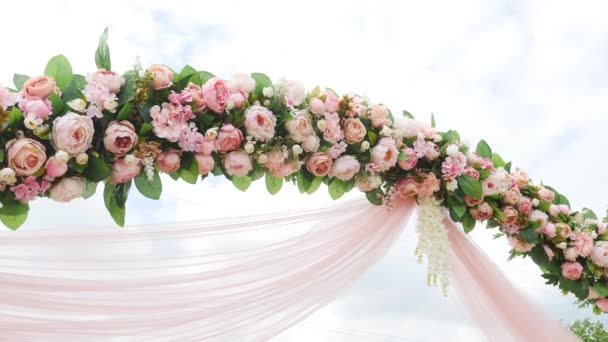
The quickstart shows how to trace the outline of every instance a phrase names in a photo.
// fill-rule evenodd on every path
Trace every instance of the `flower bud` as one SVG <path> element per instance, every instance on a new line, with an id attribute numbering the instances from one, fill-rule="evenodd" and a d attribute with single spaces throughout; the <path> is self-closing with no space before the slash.
<path id="1" fill-rule="evenodd" d="M 446 148 L 446 154 L 450 157 L 455 157 L 458 155 L 459 151 L 458 145 L 452 144 Z"/>
<path id="2" fill-rule="evenodd" d="M 118 104 L 115 100 L 111 99 L 104 101 L 104 109 L 105 109 L 113 113 L 114 113 L 118 105 Z"/>
<path id="3" fill-rule="evenodd" d="M 293 155 L 296 156 L 300 155 L 303 151 L 302 147 L 300 145 L 296 144 L 297 145 L 293 145 L 292 148 Z"/>
<path id="4" fill-rule="evenodd" d="M 208 129 L 205 134 L 205 138 L 212 140 L 216 139 L 216 138 L 218 134 L 218 127 L 214 127 L 209 129 Z"/>
<path id="5" fill-rule="evenodd" d="M 84 165 L 88 163 L 88 155 L 85 153 L 81 153 L 76 156 L 76 160 L 77 164 L 82 165 Z"/>
<path id="6" fill-rule="evenodd" d="M 265 154 L 260 154 L 257 158 L 258 165 L 259 164 L 266 164 L 268 161 L 268 156 Z"/>
<path id="7" fill-rule="evenodd" d="M 58 151 L 57 151 L 55 155 L 55 159 L 59 162 L 63 162 L 64 163 L 68 162 L 69 158 L 69 155 L 64 151 L 60 150 Z"/>
<path id="8" fill-rule="evenodd" d="M 326 121 L 322 119 L 317 122 L 317 128 L 322 132 L 324 132 L 325 131 L 327 127 L 327 123 Z"/>
<path id="9" fill-rule="evenodd" d="M 274 91 L 272 87 L 264 87 L 263 90 L 263 96 L 268 97 L 273 97 L 274 93 Z"/>
<path id="10" fill-rule="evenodd" d="M 137 159 L 133 154 L 129 154 L 124 158 L 127 165 L 130 165 L 134 163 Z"/>
<path id="11" fill-rule="evenodd" d="M 250 141 L 246 143 L 244 147 L 245 151 L 249 154 L 253 153 L 255 151 L 255 147 L 253 143 L 253 142 Z"/>
<path id="12" fill-rule="evenodd" d="M 84 112 L 86 108 L 86 102 L 83 100 L 79 98 L 77 98 L 67 103 L 70 108 L 76 111 L 80 112 Z"/>
<path id="13" fill-rule="evenodd" d="M 16 174 L 14 170 L 10 168 L 7 167 L 0 170 L 0 182 L 10 185 L 13 185 L 16 181 Z"/>

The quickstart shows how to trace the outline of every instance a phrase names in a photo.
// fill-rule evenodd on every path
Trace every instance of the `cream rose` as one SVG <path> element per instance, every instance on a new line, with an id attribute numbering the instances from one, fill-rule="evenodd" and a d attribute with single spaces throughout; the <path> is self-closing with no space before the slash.
<path id="1" fill-rule="evenodd" d="M 27 138 L 23 138 L 7 143 L 8 150 L 7 157 L 8 166 L 15 171 L 16 176 L 29 176 L 35 174 L 42 166 L 45 163 L 46 159 L 45 147 L 40 142 Z"/>
<path id="2" fill-rule="evenodd" d="M 81 178 L 77 177 L 68 177 L 62 179 L 55 185 L 50 189 L 49 196 L 52 200 L 59 202 L 68 202 L 81 196 L 85 190 L 86 184 Z"/>

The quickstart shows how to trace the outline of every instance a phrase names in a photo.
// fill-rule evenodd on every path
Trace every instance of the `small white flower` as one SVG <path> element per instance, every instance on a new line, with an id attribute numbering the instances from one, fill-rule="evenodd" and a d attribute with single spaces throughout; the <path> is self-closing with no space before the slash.
<path id="1" fill-rule="evenodd" d="M 69 156 L 65 151 L 61 150 L 58 150 L 55 155 L 55 159 L 59 162 L 63 163 L 68 162 L 69 158 Z"/>
<path id="2" fill-rule="evenodd" d="M 303 151 L 302 147 L 300 145 L 296 144 L 297 145 L 293 145 L 292 148 L 293 155 L 296 156 L 300 155 Z"/>
<path id="3" fill-rule="evenodd" d="M 14 170 L 10 168 L 7 167 L 0 170 L 0 182 L 6 184 L 10 185 L 14 185 L 16 182 L 16 174 Z"/>
<path id="4" fill-rule="evenodd" d="M 129 165 L 133 164 L 136 160 L 136 157 L 132 154 L 127 155 L 125 158 L 124 157 L 126 163 Z"/>
<path id="5" fill-rule="evenodd" d="M 216 139 L 216 138 L 218 134 L 218 127 L 214 127 L 209 129 L 205 132 L 205 138 L 212 140 Z"/>
<path id="6" fill-rule="evenodd" d="M 532 202 L 534 206 L 538 206 L 540 203 L 541 202 L 537 199 L 535 197 L 532 201 Z"/>
<path id="7" fill-rule="evenodd" d="M 246 135 L 246 141 L 252 141 L 253 139 L 253 137 L 248 135 L 247 137 Z"/>
<path id="8" fill-rule="evenodd" d="M 417 139 L 422 140 L 426 139 L 425 138 L 425 137 L 424 133 L 420 132 L 417 134 Z"/>
<path id="9" fill-rule="evenodd" d="M 369 141 L 363 141 L 361 144 L 361 150 L 364 151 L 368 150 L 370 148 L 370 144 Z"/>
<path id="10" fill-rule="evenodd" d="M 45 125 L 40 125 L 33 130 L 33 133 L 38 136 L 40 136 L 46 134 L 50 129 L 49 125 Z"/>
<path id="11" fill-rule="evenodd" d="M 556 247 L 563 250 L 567 248 L 567 246 L 568 246 L 566 242 L 563 242 L 556 244 Z"/>
<path id="12" fill-rule="evenodd" d="M 269 100 L 265 100 L 263 104 L 265 107 L 270 107 L 271 103 L 271 101 Z"/>
<path id="13" fill-rule="evenodd" d="M 324 132 L 325 131 L 327 127 L 327 123 L 326 121 L 322 119 L 317 122 L 317 128 L 322 132 Z"/>
<path id="14" fill-rule="evenodd" d="M 457 145 L 453 144 L 452 144 L 446 148 L 446 154 L 451 157 L 457 157 L 459 152 L 459 149 Z"/>
<path id="15" fill-rule="evenodd" d="M 24 124 L 26 128 L 32 130 L 36 129 L 39 125 L 38 119 L 34 118 L 36 117 L 31 117 L 29 116 L 24 119 Z"/>
<path id="16" fill-rule="evenodd" d="M 380 135 L 384 137 L 391 137 L 393 133 L 393 130 L 388 126 L 383 126 L 382 131 L 381 129 Z"/>
<path id="17" fill-rule="evenodd" d="M 85 153 L 81 153 L 76 156 L 76 160 L 77 164 L 82 165 L 84 165 L 88 163 L 88 155 Z"/>
<path id="18" fill-rule="evenodd" d="M 235 105 L 233 101 L 228 101 L 227 106 L 226 104 L 226 109 L 229 110 L 231 110 L 235 108 Z"/>
<path id="19" fill-rule="evenodd" d="M 443 138 L 442 137 L 441 135 L 438 134 L 434 135 L 433 140 L 433 141 L 437 143 L 441 142 Z"/>
<path id="20" fill-rule="evenodd" d="M 111 99 L 104 101 L 104 109 L 105 109 L 113 113 L 115 112 L 118 105 L 118 104 L 115 100 Z"/>
<path id="21" fill-rule="evenodd" d="M 458 184 L 456 180 L 453 180 L 446 182 L 446 189 L 449 191 L 454 191 L 458 188 Z"/>
<path id="22" fill-rule="evenodd" d="M 79 98 L 77 99 L 75 99 L 67 103 L 70 108 L 76 111 L 80 112 L 84 112 L 86 108 L 86 102 L 83 100 Z"/>
<path id="23" fill-rule="evenodd" d="M 592 239 L 596 239 L 598 236 L 597 232 L 593 231 L 592 233 L 591 231 L 590 237 L 591 235 Z"/>
<path id="24" fill-rule="evenodd" d="M 253 142 L 250 141 L 246 143 L 244 147 L 245 151 L 249 154 L 253 153 L 255 151 L 255 147 Z"/>
<path id="25" fill-rule="evenodd" d="M 269 98 L 274 96 L 274 89 L 271 87 L 264 87 L 263 90 L 263 96 L 268 97 L 270 97 Z"/>
<path id="26" fill-rule="evenodd" d="M 260 164 L 266 164 L 268 161 L 268 156 L 265 154 L 260 154 L 257 158 L 257 162 Z"/>

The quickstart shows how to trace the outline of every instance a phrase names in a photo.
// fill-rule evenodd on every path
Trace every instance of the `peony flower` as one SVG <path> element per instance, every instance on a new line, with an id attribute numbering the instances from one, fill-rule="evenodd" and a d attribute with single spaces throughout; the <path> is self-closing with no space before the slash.
<path id="1" fill-rule="evenodd" d="M 302 161 L 288 161 L 290 162 L 283 163 L 280 167 L 270 170 L 271 174 L 276 178 L 282 178 L 287 177 L 299 171 L 303 163 Z"/>
<path id="2" fill-rule="evenodd" d="M 360 169 L 360 163 L 353 156 L 347 155 L 339 158 L 334 161 L 328 174 L 330 178 L 335 177 L 343 181 L 351 180 Z"/>
<path id="3" fill-rule="evenodd" d="M 23 100 L 19 105 L 20 109 L 22 109 L 26 117 L 29 117 L 41 120 L 45 120 L 51 114 L 52 108 L 51 102 L 47 99 L 41 100 L 43 99 L 34 99 L 32 100 Z"/>
<path id="4" fill-rule="evenodd" d="M 220 114 L 224 112 L 230 96 L 230 92 L 227 86 L 223 80 L 214 77 L 206 82 L 202 89 L 206 103 L 207 107 L 214 112 Z"/>
<path id="5" fill-rule="evenodd" d="M 212 156 L 203 154 L 201 153 L 196 153 L 195 156 L 198 166 L 198 171 L 199 175 L 206 175 L 213 170 L 214 166 L 215 166 L 215 162 Z"/>
<path id="6" fill-rule="evenodd" d="M 138 142 L 138 136 L 133 125 L 128 121 L 124 120 L 119 122 L 115 121 L 110 122 L 105 131 L 103 140 L 105 149 L 117 156 L 121 157 L 127 154 Z"/>
<path id="7" fill-rule="evenodd" d="M 245 73 L 235 73 L 229 81 L 228 83 L 228 87 L 231 92 L 235 93 L 240 92 L 238 93 L 248 94 L 252 92 L 255 88 L 256 82 L 249 74 Z"/>
<path id="8" fill-rule="evenodd" d="M 249 156 L 246 152 L 238 150 L 228 153 L 224 159 L 224 168 L 227 174 L 231 176 L 246 176 L 253 168 L 251 160 Z"/>
<path id="9" fill-rule="evenodd" d="M 477 206 L 477 207 L 469 209 L 469 212 L 474 219 L 478 221 L 484 221 L 490 219 L 492 216 L 494 211 L 492 207 L 487 203 L 482 203 Z"/>
<path id="10" fill-rule="evenodd" d="M 59 202 L 68 202 L 79 197 L 83 194 L 85 190 L 86 184 L 80 177 L 68 177 L 62 179 L 55 185 L 50 189 L 49 196 L 52 200 Z"/>
<path id="11" fill-rule="evenodd" d="M 502 193 L 506 192 L 510 188 L 511 184 L 511 180 L 510 176 L 507 171 L 501 168 L 496 170 L 492 172 L 488 178 L 482 181 L 482 188 L 484 196 L 490 196 L 495 194 Z"/>
<path id="12" fill-rule="evenodd" d="M 562 269 L 562 275 L 566 278 L 572 280 L 578 280 L 581 276 L 583 272 L 583 268 L 581 264 L 577 262 L 567 261 L 569 262 L 564 262 L 561 267 Z"/>
<path id="13" fill-rule="evenodd" d="M 437 159 L 440 155 L 440 150 L 439 146 L 431 142 L 426 142 L 427 146 L 425 155 L 424 155 L 427 160 L 433 160 Z"/>
<path id="14" fill-rule="evenodd" d="M 5 110 L 14 105 L 18 100 L 16 94 L 10 92 L 8 88 L 0 86 L 0 107 Z"/>
<path id="15" fill-rule="evenodd" d="M 112 166 L 112 173 L 110 179 L 111 184 L 118 184 L 125 183 L 131 180 L 136 177 L 140 173 L 142 164 L 141 159 L 130 155 L 116 161 Z"/>
<path id="16" fill-rule="evenodd" d="M 37 77 L 31 78 L 24 83 L 22 93 L 23 97 L 27 99 L 43 99 L 47 98 L 50 94 L 54 92 L 56 85 L 55 81 L 53 78 L 46 76 L 41 76 Z"/>
<path id="17" fill-rule="evenodd" d="M 371 107 L 369 117 L 373 127 L 380 128 L 384 126 L 391 126 L 391 121 L 389 117 L 390 115 L 388 108 L 383 105 L 375 105 Z"/>
<path id="18" fill-rule="evenodd" d="M 169 174 L 177 171 L 180 167 L 181 163 L 181 159 L 180 152 L 176 150 L 167 150 L 160 153 L 156 161 L 156 165 L 161 172 Z"/>
<path id="19" fill-rule="evenodd" d="M 325 140 L 334 144 L 343 139 L 344 137 L 344 133 L 341 129 L 339 115 L 336 113 L 324 113 L 325 120 L 321 120 L 317 122 L 319 129 L 324 133 L 323 136 Z M 323 123 L 323 125 L 320 124 Z"/>
<path id="20" fill-rule="evenodd" d="M 318 117 L 323 115 L 325 112 L 325 105 L 323 101 L 318 98 L 315 97 L 311 99 L 309 103 L 309 107 L 310 111 Z"/>
<path id="21" fill-rule="evenodd" d="M 468 154 L 467 159 L 469 164 L 474 167 L 479 167 L 481 166 L 483 162 L 483 158 L 477 153 L 475 152 L 473 152 Z"/>
<path id="22" fill-rule="evenodd" d="M 433 173 L 429 173 L 420 184 L 419 189 L 419 196 L 422 198 L 428 198 L 432 196 L 436 192 L 440 190 L 440 182 Z"/>
<path id="23" fill-rule="evenodd" d="M 216 148 L 219 152 L 224 154 L 228 152 L 233 151 L 239 148 L 243 141 L 243 135 L 241 131 L 230 124 L 225 124 L 227 125 L 222 126 L 218 133 L 216 141 Z"/>
<path id="24" fill-rule="evenodd" d="M 545 202 L 549 202 L 549 203 L 553 202 L 555 198 L 555 194 L 551 191 L 544 187 L 542 187 L 538 190 L 537 194 L 538 198 L 542 201 Z"/>
<path id="25" fill-rule="evenodd" d="M 294 107 L 298 106 L 305 100 L 306 96 L 305 89 L 302 83 L 298 81 L 290 80 L 282 80 L 278 85 L 279 94 L 283 99 L 285 104 L 290 107 Z"/>
<path id="26" fill-rule="evenodd" d="M 298 111 L 296 115 L 285 123 L 285 127 L 289 134 L 289 138 L 293 140 L 298 143 L 302 142 L 309 136 L 314 134 L 314 130 L 310 120 L 307 115 L 306 111 Z"/>
<path id="27" fill-rule="evenodd" d="M 309 152 L 316 152 L 318 149 L 320 145 L 320 138 L 315 135 L 311 135 L 307 137 L 302 141 L 302 147 L 304 151 Z"/>
<path id="28" fill-rule="evenodd" d="M 382 185 L 382 179 L 377 175 L 368 175 L 360 174 L 355 177 L 355 185 L 360 191 L 364 192 L 368 192 L 376 189 Z"/>
<path id="29" fill-rule="evenodd" d="M 608 267 L 608 241 L 598 241 L 593 248 L 589 256 L 595 265 L 602 267 Z"/>
<path id="30" fill-rule="evenodd" d="M 278 149 L 274 149 L 266 154 L 267 159 L 266 166 L 269 169 L 277 169 L 281 167 L 284 163 L 285 159 L 289 156 L 286 150 Z"/>
<path id="31" fill-rule="evenodd" d="M 173 71 L 167 67 L 163 65 L 156 64 L 149 67 L 147 71 L 153 75 L 153 79 L 151 85 L 155 90 L 159 90 L 168 88 L 172 85 L 172 81 L 174 77 Z"/>
<path id="32" fill-rule="evenodd" d="M 16 139 L 7 143 L 7 159 L 8 167 L 14 170 L 17 176 L 29 176 L 35 174 L 42 166 L 46 160 L 45 147 L 39 142 L 28 138 Z"/>
<path id="33" fill-rule="evenodd" d="M 343 123 L 344 139 L 347 143 L 352 144 L 358 143 L 362 141 L 366 137 L 367 131 L 365 126 L 360 119 L 356 118 L 346 118 Z"/>
<path id="34" fill-rule="evenodd" d="M 178 144 L 182 151 L 201 153 L 208 155 L 215 149 L 215 140 L 206 139 L 204 135 L 199 132 L 196 124 L 191 122 L 186 130 L 182 131 Z"/>
<path id="35" fill-rule="evenodd" d="M 397 181 L 395 190 L 399 196 L 405 199 L 408 198 L 413 197 L 417 195 L 419 190 L 419 185 L 414 178 L 410 177 L 406 177 Z"/>
<path id="36" fill-rule="evenodd" d="M 557 229 L 556 228 L 555 224 L 551 223 L 547 223 L 543 228 L 543 232 L 547 237 L 552 238 L 556 236 Z"/>
<path id="37" fill-rule="evenodd" d="M 442 177 L 445 180 L 452 180 L 463 174 L 465 170 L 466 164 L 466 157 L 461 153 L 457 153 L 455 157 L 446 157 L 441 167 Z"/>
<path id="38" fill-rule="evenodd" d="M 404 160 L 398 160 L 398 164 L 403 170 L 408 171 L 413 169 L 416 165 L 418 160 L 418 156 L 417 155 L 413 149 L 409 147 L 404 147 L 406 148 L 401 149 L 401 153 L 406 155 L 408 159 Z"/>
<path id="39" fill-rule="evenodd" d="M 163 103 L 162 108 L 157 105 L 153 106 L 150 110 L 152 120 L 153 130 L 157 137 L 166 139 L 171 142 L 178 142 L 183 132 L 188 129 L 188 120 L 194 119 L 194 115 L 190 106 L 184 106 L 177 104 Z"/>
<path id="40" fill-rule="evenodd" d="M 205 96 L 201 87 L 191 82 L 190 82 L 186 88 L 182 92 L 182 94 L 186 95 L 190 100 L 194 106 L 193 113 L 199 113 L 203 112 L 206 108 L 206 101 Z"/>
<path id="41" fill-rule="evenodd" d="M 524 241 L 524 240 L 517 236 L 509 236 L 508 239 L 509 243 L 513 249 L 519 252 L 525 253 L 531 251 L 535 246 L 535 244 L 528 243 Z"/>
<path id="42" fill-rule="evenodd" d="M 55 149 L 65 151 L 72 157 L 85 152 L 90 148 L 93 139 L 94 129 L 93 122 L 91 118 L 71 112 L 54 119 L 51 137 L 51 141 Z"/>
<path id="43" fill-rule="evenodd" d="M 435 137 L 436 133 L 435 129 L 428 124 L 402 116 L 396 116 L 394 126 L 400 136 L 407 138 L 412 138 L 419 137 L 431 139 Z"/>
<path id="44" fill-rule="evenodd" d="M 125 84 L 125 80 L 122 76 L 117 73 L 113 71 L 109 71 L 103 69 L 96 71 L 96 73 L 88 75 L 86 80 L 90 83 L 96 83 L 100 84 L 106 88 L 112 93 L 116 94 L 120 92 L 121 87 Z"/>
<path id="45" fill-rule="evenodd" d="M 325 97 L 324 103 L 325 107 L 325 111 L 331 113 L 335 113 L 340 109 L 340 105 L 339 100 L 334 92 L 326 90 L 325 90 L 320 94 L 321 98 Z"/>
<path id="46" fill-rule="evenodd" d="M 593 239 L 588 233 L 584 232 L 578 232 L 569 238 L 573 241 L 573 245 L 579 255 L 586 257 L 590 255 L 592 251 L 593 247 Z"/>
<path id="47" fill-rule="evenodd" d="M 528 219 L 532 222 L 536 222 L 541 226 L 539 227 L 543 227 L 546 225 L 549 218 L 547 214 L 539 210 L 533 210 L 529 215 Z"/>
<path id="48" fill-rule="evenodd" d="M 271 140 L 274 136 L 275 132 L 276 119 L 272 112 L 263 106 L 255 105 L 248 108 L 247 109 L 244 114 L 245 120 L 244 125 L 249 136 L 251 136 L 257 140 L 263 142 Z"/>
<path id="49" fill-rule="evenodd" d="M 398 151 L 395 145 L 395 141 L 390 138 L 382 138 L 375 147 L 371 150 L 371 162 L 378 167 L 379 171 L 386 171 L 392 167 L 396 165 L 398 157 Z"/>
<path id="50" fill-rule="evenodd" d="M 226 108 L 230 110 L 231 109 L 235 108 L 240 109 L 242 108 L 246 100 L 246 98 L 244 94 L 240 92 L 234 92 L 230 94 L 230 95 L 228 104 Z M 230 108 L 228 106 L 234 106 Z"/>
<path id="51" fill-rule="evenodd" d="M 320 177 L 326 176 L 330 172 L 332 165 L 332 160 L 330 156 L 325 153 L 318 152 L 309 156 L 306 161 L 306 167 L 309 172 L 314 175 Z"/>

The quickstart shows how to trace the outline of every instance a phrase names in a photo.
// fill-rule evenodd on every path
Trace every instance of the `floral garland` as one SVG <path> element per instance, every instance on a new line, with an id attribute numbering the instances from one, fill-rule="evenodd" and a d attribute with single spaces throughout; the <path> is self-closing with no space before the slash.
<path id="1" fill-rule="evenodd" d="M 64 55 L 55 56 L 48 62 L 43 76 L 31 78 L 17 73 L 14 77 L 15 89 L 0 87 L 0 142 L 7 149 L 0 149 L 0 220 L 9 228 L 16 229 L 26 220 L 30 201 L 42 195 L 61 202 L 93 195 L 99 182 L 104 182 L 104 203 L 117 224 L 123 227 L 126 201 L 132 182 L 145 197 L 159 199 L 162 189 L 160 172 L 193 184 L 210 174 L 223 175 L 244 192 L 254 180 L 264 178 L 269 193 L 276 194 L 286 180 L 295 183 L 302 193 L 313 193 L 325 182 L 332 198 L 337 199 L 355 187 L 366 194 L 367 200 L 376 205 L 388 204 L 393 196 L 414 197 L 423 204 L 418 252 L 429 257 L 430 276 L 445 285 L 445 260 L 436 252 L 446 249 L 447 240 L 435 223 L 441 216 L 432 207 L 440 202 L 453 221 L 461 222 L 466 232 L 471 232 L 477 220 L 499 230 L 498 236 L 506 236 L 512 248 L 511 256 L 530 257 L 540 267 L 547 282 L 575 295 L 583 305 L 592 305 L 595 312 L 608 311 L 608 236 L 605 219 L 601 221 L 591 210 L 573 211 L 565 196 L 547 185 L 535 185 L 522 170 L 514 170 L 482 140 L 473 151 L 463 143 L 456 131 L 438 132 L 432 124 L 416 121 L 409 112 L 394 116 L 383 104 L 373 104 L 357 94 L 338 95 L 335 91 L 317 87 L 307 93 L 301 83 L 283 79 L 275 84 L 263 73 L 237 74 L 227 81 L 186 65 L 179 73 L 163 65 L 153 65 L 145 70 L 139 65 L 122 75 L 112 71 L 106 32 L 101 36 L 95 59 L 99 70 L 85 77 L 75 74 Z"/>

